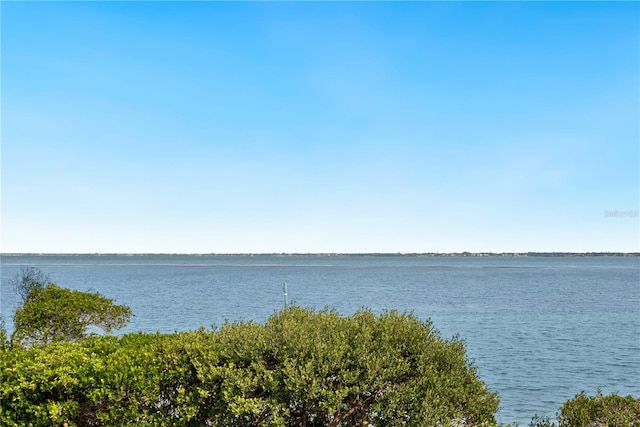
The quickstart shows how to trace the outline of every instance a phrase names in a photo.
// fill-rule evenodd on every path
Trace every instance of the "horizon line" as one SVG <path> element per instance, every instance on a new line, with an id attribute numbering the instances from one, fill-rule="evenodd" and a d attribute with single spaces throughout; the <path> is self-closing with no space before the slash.
<path id="1" fill-rule="evenodd" d="M 490 251 L 466 251 L 438 252 L 428 251 L 426 252 L 209 252 L 95 252 L 1 252 L 0 256 L 95 256 L 152 256 L 156 255 L 175 256 L 471 256 L 513 256 L 568 255 L 604 255 L 613 256 L 617 255 L 640 256 L 640 252 L 612 251 L 505 251 L 498 252 Z"/>

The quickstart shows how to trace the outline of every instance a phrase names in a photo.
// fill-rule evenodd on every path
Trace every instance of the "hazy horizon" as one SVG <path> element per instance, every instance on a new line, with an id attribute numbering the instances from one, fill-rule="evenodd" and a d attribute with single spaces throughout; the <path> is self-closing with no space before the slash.
<path id="1" fill-rule="evenodd" d="M 464 251 L 459 252 L 267 252 L 251 253 L 247 252 L 229 253 L 198 253 L 176 252 L 171 253 L 159 252 L 76 252 L 1 252 L 0 256 L 119 256 L 236 256 L 370 256 L 434 256 L 443 255 L 466 256 L 465 254 L 475 255 L 498 256 L 532 256 L 552 254 L 555 256 L 615 256 L 619 255 L 632 256 L 640 256 L 640 252 L 559 252 L 551 251 L 503 252 L 479 251 L 478 252 Z"/>
<path id="2" fill-rule="evenodd" d="M 235 253 L 640 252 L 640 4 L 636 2 L 46 2 L 1 2 L 2 38 L 2 134 L 1 251 L 5 253 Z"/>

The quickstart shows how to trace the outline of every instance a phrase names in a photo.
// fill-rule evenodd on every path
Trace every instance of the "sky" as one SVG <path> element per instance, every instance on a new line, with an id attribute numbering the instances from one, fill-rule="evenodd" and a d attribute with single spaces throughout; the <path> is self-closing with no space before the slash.
<path id="1" fill-rule="evenodd" d="M 568 251 L 640 252 L 640 3 L 628 2 L 1 2 L 1 252 L 81 253 L 484 252 Z"/>

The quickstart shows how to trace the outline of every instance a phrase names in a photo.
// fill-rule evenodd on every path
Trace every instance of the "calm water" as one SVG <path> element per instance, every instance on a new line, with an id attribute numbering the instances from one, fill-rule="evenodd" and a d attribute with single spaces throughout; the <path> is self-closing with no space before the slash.
<path id="1" fill-rule="evenodd" d="M 24 266 L 37 266 L 60 285 L 73 289 L 97 291 L 131 307 L 135 315 L 124 331 L 151 331 L 172 332 L 219 324 L 226 320 L 264 320 L 283 306 L 282 285 L 287 281 L 290 299 L 300 306 L 320 309 L 328 306 L 347 316 L 363 306 L 378 312 L 387 309 L 411 311 L 421 319 L 430 318 L 445 338 L 458 334 L 466 340 L 469 356 L 478 368 L 481 378 L 501 397 L 501 408 L 497 416 L 499 423 L 516 422 L 526 426 L 534 414 L 554 417 L 561 403 L 583 390 L 592 395 L 599 386 L 605 393 L 616 392 L 640 396 L 640 258 L 607 257 L 563 258 L 445 258 L 337 256 L 3 256 L 1 260 L 2 285 L 0 308 L 9 329 L 18 298 L 6 283 Z"/>

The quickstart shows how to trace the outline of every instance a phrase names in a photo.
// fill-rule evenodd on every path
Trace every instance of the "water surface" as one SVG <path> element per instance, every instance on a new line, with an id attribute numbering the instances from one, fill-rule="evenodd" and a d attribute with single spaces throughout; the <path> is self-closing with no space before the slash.
<path id="1" fill-rule="evenodd" d="M 431 319 L 444 338 L 459 334 L 466 342 L 469 356 L 490 389 L 499 393 L 501 400 L 498 422 L 527 424 L 534 414 L 553 417 L 561 404 L 582 390 L 593 394 L 598 386 L 606 393 L 615 392 L 640 396 L 640 257 L 420 257 L 398 256 L 237 256 L 206 255 L 82 256 L 3 256 L 1 260 L 2 286 L 0 295 L 2 315 L 11 330 L 11 317 L 19 301 L 7 282 L 24 266 L 38 267 L 60 285 L 74 289 L 96 291 L 132 308 L 135 316 L 123 331 L 174 332 L 220 324 L 226 320 L 264 320 L 284 305 L 283 283 L 287 281 L 290 299 L 300 306 L 320 309 L 328 307 L 348 316 L 364 306 L 378 312 L 389 309 L 412 312 L 421 319 Z"/>

